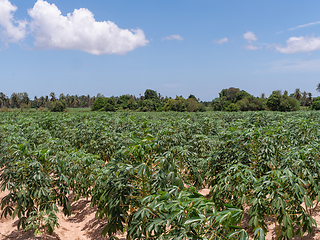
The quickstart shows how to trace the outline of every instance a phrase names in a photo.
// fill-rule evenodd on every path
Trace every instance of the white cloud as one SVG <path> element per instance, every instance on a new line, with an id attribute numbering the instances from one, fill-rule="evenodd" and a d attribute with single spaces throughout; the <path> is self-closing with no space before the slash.
<path id="1" fill-rule="evenodd" d="M 313 22 L 301 25 L 287 29 L 287 31 L 291 31 L 301 28 L 303 28 L 311 26 L 320 24 L 320 21 L 316 21 L 318 22 Z M 279 34 L 285 32 L 283 31 L 280 31 L 276 32 L 276 34 Z"/>
<path id="2" fill-rule="evenodd" d="M 262 46 L 258 46 L 252 45 L 251 44 L 249 45 L 243 46 L 246 48 L 244 49 L 251 50 L 257 50 L 262 49 Z"/>
<path id="3" fill-rule="evenodd" d="M 257 39 L 256 35 L 252 32 L 251 31 L 247 31 L 244 35 L 243 33 L 244 40 L 245 39 L 249 42 L 254 41 L 258 40 Z"/>
<path id="4" fill-rule="evenodd" d="M 4 42 L 8 43 L 9 42 L 19 42 L 19 41 L 24 39 L 26 35 L 26 28 L 27 22 L 25 21 L 16 21 L 13 17 L 14 12 L 17 10 L 17 7 L 13 5 L 7 0 L 0 0 L 0 30 L 2 30 L 0 34 Z"/>
<path id="5" fill-rule="evenodd" d="M 275 46 L 275 50 L 280 52 L 288 54 L 300 52 L 309 52 L 317 50 L 320 50 L 320 37 L 308 36 L 305 37 L 301 36 L 299 37 L 292 37 L 290 38 L 286 41 L 287 45 L 286 47 L 282 47 L 281 45 L 277 46 Z"/>
<path id="6" fill-rule="evenodd" d="M 217 40 L 213 40 L 213 43 L 221 44 L 226 43 L 228 42 L 228 38 L 224 37 L 226 38 L 224 38 Z"/>
<path id="7" fill-rule="evenodd" d="M 162 41 L 167 40 L 177 40 L 181 41 L 185 39 L 184 38 L 177 34 L 175 35 L 171 35 L 166 37 L 162 37 Z"/>
<path id="8" fill-rule="evenodd" d="M 35 46 L 44 49 L 78 49 L 95 55 L 108 54 L 124 54 L 138 47 L 145 46 L 149 41 L 145 39 L 144 32 L 140 29 L 134 30 L 122 29 L 117 26 L 114 22 L 108 21 L 99 22 L 95 21 L 93 13 L 84 8 L 74 10 L 73 14 L 68 12 L 67 16 L 63 16 L 55 4 L 49 4 L 47 1 L 39 0 L 35 3 L 34 8 L 27 10 L 32 20 L 30 24 L 31 31 L 35 38 Z"/>
<path id="9" fill-rule="evenodd" d="M 308 27 L 309 26 L 316 25 L 320 24 L 320 21 L 316 21 L 318 22 L 313 22 L 301 25 L 287 29 L 290 31 L 295 30 L 301 28 Z"/>
<path id="10" fill-rule="evenodd" d="M 268 67 L 268 68 L 255 71 L 257 73 L 264 73 L 262 74 L 269 73 L 280 73 L 297 72 L 301 73 L 306 72 L 310 73 L 311 72 L 320 72 L 320 68 L 319 67 L 320 63 L 320 59 L 282 59 L 284 60 L 280 60 L 273 62 L 271 62 Z"/>

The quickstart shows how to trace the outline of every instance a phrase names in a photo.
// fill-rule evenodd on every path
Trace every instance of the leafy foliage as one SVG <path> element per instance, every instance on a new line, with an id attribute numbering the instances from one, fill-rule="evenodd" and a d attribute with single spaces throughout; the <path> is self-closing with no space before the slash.
<path id="1" fill-rule="evenodd" d="M 289 111 L 295 111 L 299 109 L 299 102 L 297 99 L 289 97 L 290 96 L 284 95 L 280 95 L 282 94 L 278 91 L 273 91 L 273 92 L 269 97 L 267 101 L 267 105 L 270 110 L 275 111 L 280 111 L 284 112 Z"/>
<path id="2" fill-rule="evenodd" d="M 127 239 L 248 239 L 249 235 L 240 225 L 245 210 L 249 207 L 250 229 L 256 239 L 264 239 L 267 229 L 267 217 L 275 223 L 275 239 L 290 239 L 294 236 L 312 232 L 315 222 L 312 216 L 320 201 L 319 113 L 314 111 L 300 111 L 292 113 L 252 112 L 225 113 L 218 112 L 206 113 L 198 112 L 132 113 L 128 112 L 116 113 L 97 112 L 87 113 L 23 113 L 5 112 L 0 114 L 0 188 L 9 192 L 1 201 L 1 217 L 19 217 L 19 228 L 31 229 L 37 234 L 51 234 L 58 225 L 57 212 L 59 207 L 67 217 L 70 213 L 69 195 L 73 192 L 76 201 L 81 197 L 91 198 L 91 205 L 97 207 L 96 217 L 108 219 L 102 234 L 114 238 L 117 231 L 127 232 Z M 196 191 L 206 186 L 210 186 L 210 194 L 205 198 Z M 251 96 L 239 91 L 235 95 L 238 103 Z M 130 97 L 120 100 L 128 103 Z M 184 101 L 197 101 L 193 97 Z"/>
<path id="3" fill-rule="evenodd" d="M 236 112 L 237 111 L 258 111 L 265 110 L 266 108 L 264 99 L 257 98 L 251 95 L 245 91 L 240 89 L 231 87 L 231 88 L 227 89 L 223 89 L 219 94 L 219 98 L 213 99 L 212 104 L 213 110 L 218 111 Z"/>
<path id="4" fill-rule="evenodd" d="M 51 105 L 50 103 L 50 107 L 48 109 L 52 112 L 62 112 L 66 110 L 66 103 L 63 101 L 57 100 L 59 101 L 54 101 Z"/>

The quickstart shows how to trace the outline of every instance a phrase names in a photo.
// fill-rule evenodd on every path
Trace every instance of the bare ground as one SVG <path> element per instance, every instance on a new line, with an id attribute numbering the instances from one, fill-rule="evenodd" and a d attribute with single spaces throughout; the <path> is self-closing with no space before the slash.
<path id="1" fill-rule="evenodd" d="M 97 240 L 108 239 L 101 236 L 102 229 L 105 224 L 105 220 L 97 219 L 95 218 L 96 208 L 90 206 L 90 201 L 85 199 L 81 199 L 75 202 L 71 201 L 71 216 L 65 217 L 61 211 L 57 215 L 59 219 L 59 223 L 60 227 L 55 230 L 53 235 L 47 237 L 47 240 Z M 43 239 L 42 237 L 33 235 L 32 231 L 17 230 L 17 219 L 12 220 L 11 217 L 7 219 L 0 219 L 0 240 L 8 239 L 25 240 L 38 240 Z M 0 192 L 0 199 L 5 196 L 8 192 Z M 119 234 L 120 239 L 124 240 L 126 236 L 122 236 Z"/>

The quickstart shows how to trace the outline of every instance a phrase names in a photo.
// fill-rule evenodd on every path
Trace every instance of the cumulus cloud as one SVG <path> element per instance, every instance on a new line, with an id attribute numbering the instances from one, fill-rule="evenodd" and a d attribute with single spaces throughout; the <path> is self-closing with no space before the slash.
<path id="1" fill-rule="evenodd" d="M 224 37 L 226 38 L 219 39 L 217 40 L 213 40 L 213 43 L 220 44 L 227 43 L 228 42 L 228 38 Z"/>
<path id="2" fill-rule="evenodd" d="M 162 41 L 167 40 L 176 40 L 183 41 L 184 39 L 184 38 L 177 34 L 175 35 L 171 35 L 166 37 L 162 37 Z"/>
<path id="3" fill-rule="evenodd" d="M 35 46 L 42 49 L 78 49 L 95 55 L 108 54 L 124 54 L 138 47 L 144 46 L 149 42 L 145 37 L 144 32 L 140 29 L 135 30 L 121 29 L 114 23 L 110 21 L 97 22 L 94 18 L 93 13 L 84 8 L 74 10 L 73 14 L 68 12 L 67 16 L 63 16 L 57 6 L 42 0 L 38 0 L 35 4 L 33 8 L 28 10 L 28 13 L 32 19 L 30 23 L 30 28 L 35 40 Z"/>
<path id="4" fill-rule="evenodd" d="M 248 50 L 255 50 L 262 49 L 262 46 L 258 46 L 250 44 L 253 41 L 257 41 L 258 39 L 254 33 L 250 31 L 247 31 L 247 32 L 243 34 L 243 37 L 249 44 L 243 47 Z"/>
<path id="5" fill-rule="evenodd" d="M 252 44 L 244 46 L 245 49 L 250 50 L 257 50 L 262 49 L 262 46 L 260 46 L 250 45 Z"/>
<path id="6" fill-rule="evenodd" d="M 275 46 L 275 50 L 280 52 L 288 54 L 300 52 L 309 52 L 317 50 L 320 50 L 320 37 L 315 37 L 312 35 L 313 36 L 309 36 L 303 37 L 304 36 L 297 37 L 293 37 L 289 38 L 286 42 L 287 44 L 287 46 L 283 47 L 281 45 L 277 46 Z"/>
<path id="7" fill-rule="evenodd" d="M 9 42 L 19 42 L 19 41 L 24 39 L 26 35 L 26 28 L 27 22 L 25 21 L 16 21 L 13 16 L 14 13 L 17 9 L 17 7 L 13 5 L 7 0 L 0 0 L 0 24 L 1 36 L 4 42 L 8 43 Z"/>
<path id="8" fill-rule="evenodd" d="M 244 35 L 243 33 L 244 40 L 245 39 L 249 42 L 254 41 L 258 40 L 257 39 L 256 35 L 252 32 L 251 31 L 247 31 Z"/>

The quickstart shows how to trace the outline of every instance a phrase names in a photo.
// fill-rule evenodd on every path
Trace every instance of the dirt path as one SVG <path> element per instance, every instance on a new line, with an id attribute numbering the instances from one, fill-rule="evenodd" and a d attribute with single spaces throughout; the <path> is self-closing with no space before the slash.
<path id="1" fill-rule="evenodd" d="M 59 219 L 59 223 L 60 227 L 53 232 L 55 233 L 51 236 L 48 236 L 47 240 L 101 240 L 106 238 L 102 237 L 101 234 L 105 221 L 99 219 L 95 219 L 95 215 L 96 209 L 90 206 L 90 202 L 84 199 L 80 199 L 80 200 L 71 204 L 71 211 L 72 215 L 69 217 L 65 217 L 60 211 L 57 215 Z M 2 240 L 7 239 L 26 240 L 26 239 L 30 240 L 43 239 L 40 237 L 35 237 L 31 231 L 25 232 L 21 230 L 17 230 L 17 218 L 13 220 L 11 219 L 0 219 L 0 239 Z M 0 192 L 0 199 L 5 196 L 9 192 Z M 121 240 L 125 239 L 123 235 Z"/>

